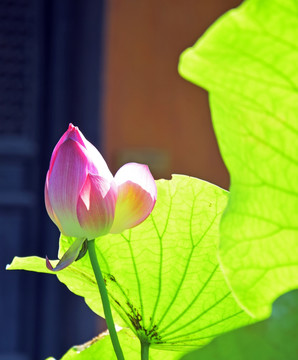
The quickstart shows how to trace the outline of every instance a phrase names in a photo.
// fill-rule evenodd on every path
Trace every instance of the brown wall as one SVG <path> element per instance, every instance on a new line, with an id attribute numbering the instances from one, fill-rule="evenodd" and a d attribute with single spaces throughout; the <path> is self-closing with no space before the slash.
<path id="1" fill-rule="evenodd" d="M 170 173 L 182 173 L 202 178 L 227 188 L 229 183 L 228 174 L 221 160 L 212 128 L 206 92 L 181 78 L 177 71 L 179 55 L 184 49 L 192 45 L 213 21 L 229 8 L 237 6 L 241 1 L 233 0 L 108 0 L 107 21 L 104 113 L 104 145 L 106 158 L 113 172 L 124 162 L 133 161 L 148 163 L 155 177 L 170 178 Z"/>

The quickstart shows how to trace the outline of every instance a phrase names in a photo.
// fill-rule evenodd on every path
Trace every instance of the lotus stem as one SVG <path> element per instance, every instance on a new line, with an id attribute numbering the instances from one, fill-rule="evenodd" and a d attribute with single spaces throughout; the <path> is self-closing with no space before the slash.
<path id="1" fill-rule="evenodd" d="M 114 321 L 112 315 L 110 304 L 105 284 L 99 264 L 97 259 L 95 247 L 95 243 L 94 239 L 88 241 L 88 250 L 90 258 L 91 263 L 97 283 L 99 291 L 101 296 L 103 307 L 105 318 L 110 335 L 114 350 L 118 360 L 124 360 L 124 357 L 119 341 L 115 327 Z"/>

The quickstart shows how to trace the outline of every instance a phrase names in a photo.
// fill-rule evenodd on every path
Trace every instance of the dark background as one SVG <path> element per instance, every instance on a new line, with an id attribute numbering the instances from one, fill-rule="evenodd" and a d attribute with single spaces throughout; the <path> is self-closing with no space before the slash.
<path id="1" fill-rule="evenodd" d="M 45 210 L 43 196 L 44 181 L 52 149 L 71 121 L 78 125 L 88 139 L 100 148 L 100 115 L 102 51 L 104 4 L 103 0 L 76 1 L 72 0 L 0 0 L 0 239 L 1 243 L 0 262 L 0 323 L 0 360 L 39 360 L 51 355 L 58 358 L 72 346 L 89 340 L 99 333 L 99 320 L 85 304 L 83 299 L 75 296 L 53 276 L 19 271 L 4 271 L 6 264 L 11 262 L 14 256 L 26 256 L 35 255 L 43 257 L 57 258 L 59 232 L 49 219 Z"/>

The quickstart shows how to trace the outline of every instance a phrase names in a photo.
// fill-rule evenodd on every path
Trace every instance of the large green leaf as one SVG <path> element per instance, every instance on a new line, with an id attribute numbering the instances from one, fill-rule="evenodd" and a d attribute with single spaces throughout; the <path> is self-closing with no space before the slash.
<path id="1" fill-rule="evenodd" d="M 297 360 L 298 354 L 297 332 L 298 328 L 298 290 L 285 294 L 273 304 L 272 316 L 268 319 L 253 325 L 236 330 L 217 338 L 205 347 L 190 353 L 182 357 L 181 360 L 241 360 L 253 360 L 257 359 L 266 360 Z"/>
<path id="2" fill-rule="evenodd" d="M 230 11 L 217 21 L 195 45 L 182 54 L 179 69 L 183 77 L 209 90 L 212 117 L 221 152 L 231 176 L 231 192 L 227 208 L 221 224 L 220 258 L 229 283 L 241 304 L 250 312 L 260 318 L 268 316 L 270 312 L 272 301 L 285 292 L 298 287 L 298 243 L 297 228 L 298 194 L 297 188 L 298 168 L 297 156 L 298 152 L 298 43 L 298 0 L 247 0 L 237 9 Z"/>
<path id="3" fill-rule="evenodd" d="M 227 202 L 227 192 L 207 182 L 186 176 L 174 176 L 171 181 L 163 180 L 158 181 L 158 200 L 150 217 L 142 224 L 121 234 L 110 234 L 96 240 L 96 250 L 114 311 L 116 323 L 129 327 L 141 339 L 146 338 L 152 347 L 178 349 L 190 346 L 203 346 L 215 336 L 248 323 L 252 320 L 239 306 L 230 292 L 218 263 L 217 252 L 219 234 L 218 224 Z M 84 297 L 87 303 L 96 313 L 103 315 L 95 282 L 88 255 L 57 273 L 58 278 L 77 294 Z M 21 269 L 48 272 L 42 259 L 35 258 L 19 259 L 13 261 L 9 269 Z M 74 239 L 61 236 L 60 243 L 60 258 L 74 240 Z"/>
<path id="4" fill-rule="evenodd" d="M 110 337 L 106 332 L 98 337 L 87 343 L 82 345 L 73 347 L 63 356 L 61 360 L 90 360 L 95 359 L 112 360 L 116 360 L 116 356 L 113 349 Z M 124 329 L 117 333 L 121 343 L 125 359 L 130 360 L 140 360 L 140 344 L 137 338 L 127 330 Z M 179 353 L 171 351 L 159 351 L 152 348 L 149 352 L 149 360 L 174 360 L 180 357 Z"/>

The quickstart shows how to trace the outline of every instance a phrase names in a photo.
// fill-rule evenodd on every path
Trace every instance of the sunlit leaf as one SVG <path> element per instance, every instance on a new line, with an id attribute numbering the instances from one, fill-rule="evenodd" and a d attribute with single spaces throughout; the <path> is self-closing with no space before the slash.
<path id="1" fill-rule="evenodd" d="M 228 287 L 219 266 L 217 258 L 218 235 L 218 224 L 227 202 L 228 193 L 212 184 L 191 177 L 175 175 L 171 181 L 163 180 L 158 181 L 158 199 L 152 215 L 142 224 L 121 234 L 110 234 L 96 240 L 96 250 L 114 311 L 116 323 L 123 326 L 128 326 L 141 339 L 145 339 L 155 348 L 183 349 L 187 347 L 202 346 L 207 343 L 215 336 L 248 323 L 252 320 L 237 304 Z M 88 255 L 56 274 L 76 295 L 84 296 L 86 302 L 96 313 L 103 315 L 95 282 Z M 40 259 L 15 259 L 9 269 L 24 269 L 45 272 L 45 266 Z M 60 247 L 60 258 L 75 239 L 61 236 Z M 37 267 L 36 261 L 41 262 Z"/>
<path id="2" fill-rule="evenodd" d="M 273 304 L 272 316 L 268 319 L 259 323 L 242 328 L 221 336 L 217 338 L 205 347 L 183 356 L 180 360 L 238 360 L 242 359 L 249 360 L 254 360 L 258 359 L 265 360 L 297 360 L 298 350 L 297 334 L 298 328 L 298 290 L 284 295 Z"/>
<path id="3" fill-rule="evenodd" d="M 113 349 L 110 337 L 106 332 L 98 337 L 87 343 L 79 346 L 75 346 L 70 349 L 60 360 L 84 360 L 82 359 L 90 360 L 95 359 L 112 360 L 116 360 L 116 356 Z M 140 360 L 140 344 L 138 338 L 129 331 L 124 329 L 117 333 L 120 341 L 121 341 L 123 353 L 126 360 Z M 149 352 L 149 360 L 174 360 L 180 357 L 179 353 L 171 351 L 158 351 L 152 348 Z"/>
<path id="4" fill-rule="evenodd" d="M 220 257 L 227 279 L 240 302 L 249 312 L 260 318 L 269 316 L 272 302 L 281 294 L 298 287 L 298 234 L 297 230 L 298 194 L 297 188 L 298 168 L 298 123 L 297 119 L 298 109 L 298 0 L 247 0 L 237 9 L 231 11 L 218 20 L 194 46 L 183 53 L 180 62 L 180 72 L 184 77 L 209 91 L 212 117 L 221 152 L 231 176 L 231 193 L 226 211 L 221 223 Z"/>

